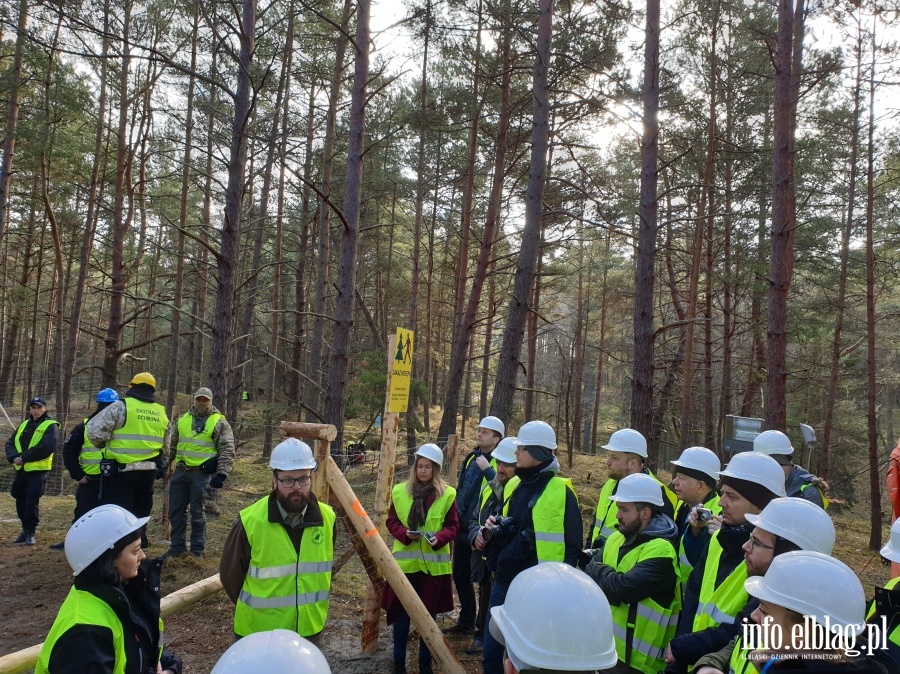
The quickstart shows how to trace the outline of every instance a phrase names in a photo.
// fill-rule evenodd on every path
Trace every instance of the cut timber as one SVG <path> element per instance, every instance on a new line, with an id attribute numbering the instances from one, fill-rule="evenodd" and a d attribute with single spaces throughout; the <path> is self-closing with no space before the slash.
<path id="1" fill-rule="evenodd" d="M 172 593 L 161 600 L 161 616 L 166 617 L 206 598 L 222 590 L 222 586 L 218 573 Z M 21 674 L 33 669 L 39 656 L 43 643 L 0 657 L 0 674 Z"/>
<path id="2" fill-rule="evenodd" d="M 286 437 L 294 437 L 304 439 L 312 439 L 334 441 L 337 437 L 337 431 L 336 427 L 330 424 L 318 424 L 299 422 L 293 422 L 283 421 L 280 425 L 279 429 L 282 435 Z"/>
<path id="3" fill-rule="evenodd" d="M 334 461 L 329 456 L 326 475 L 335 497 L 341 502 L 382 575 L 391 586 L 427 646 L 445 674 L 466 674 L 464 670 L 444 639 L 437 625 L 423 604 L 420 598 L 395 561 L 384 540 L 378 535 L 378 531 Z"/>
<path id="4" fill-rule="evenodd" d="M 460 457 L 459 448 L 457 444 L 457 434 L 452 434 L 448 436 L 448 441 L 444 451 L 445 458 L 449 457 L 449 461 L 447 483 L 456 488 L 458 484 Z"/>

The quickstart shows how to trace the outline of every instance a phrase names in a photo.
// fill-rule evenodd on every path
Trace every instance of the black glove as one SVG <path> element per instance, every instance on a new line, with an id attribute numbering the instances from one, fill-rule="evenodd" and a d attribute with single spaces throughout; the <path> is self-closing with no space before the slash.
<path id="1" fill-rule="evenodd" d="M 586 549 L 579 552 L 577 558 L 577 568 L 584 570 L 587 566 L 596 556 L 600 555 L 602 562 L 602 555 L 603 551 L 602 548 L 594 548 L 592 549 Z"/>
<path id="2" fill-rule="evenodd" d="M 214 489 L 221 489 L 224 485 L 227 478 L 227 474 L 218 473 L 210 480 L 209 486 Z"/>

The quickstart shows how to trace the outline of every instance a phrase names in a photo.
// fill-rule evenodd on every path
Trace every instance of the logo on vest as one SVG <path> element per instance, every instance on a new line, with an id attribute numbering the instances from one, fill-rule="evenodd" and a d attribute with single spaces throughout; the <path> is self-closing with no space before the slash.
<path id="1" fill-rule="evenodd" d="M 312 540 L 315 544 L 320 545 L 324 540 L 324 535 L 321 530 L 317 530 L 313 535 Z"/>

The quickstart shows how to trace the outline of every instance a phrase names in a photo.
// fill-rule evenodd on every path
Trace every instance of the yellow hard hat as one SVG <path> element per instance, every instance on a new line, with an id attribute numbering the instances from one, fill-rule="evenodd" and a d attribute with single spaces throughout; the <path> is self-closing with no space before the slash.
<path id="1" fill-rule="evenodd" d="M 135 375 L 132 379 L 130 383 L 133 386 L 139 384 L 146 384 L 156 388 L 156 382 L 155 378 L 151 373 L 147 372 L 142 372 Z"/>

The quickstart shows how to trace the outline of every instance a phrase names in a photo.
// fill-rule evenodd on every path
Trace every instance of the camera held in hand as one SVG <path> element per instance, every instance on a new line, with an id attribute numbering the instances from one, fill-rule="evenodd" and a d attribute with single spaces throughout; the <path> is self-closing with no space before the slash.
<path id="1" fill-rule="evenodd" d="M 504 545 L 512 539 L 516 532 L 517 528 L 513 517 L 501 517 L 492 524 L 487 524 L 482 527 L 481 534 L 486 543 L 494 543 L 498 545 Z"/>
<path id="2" fill-rule="evenodd" d="M 712 518 L 713 514 L 711 510 L 706 508 L 698 507 L 696 509 L 697 519 L 700 524 L 707 524 Z"/>

